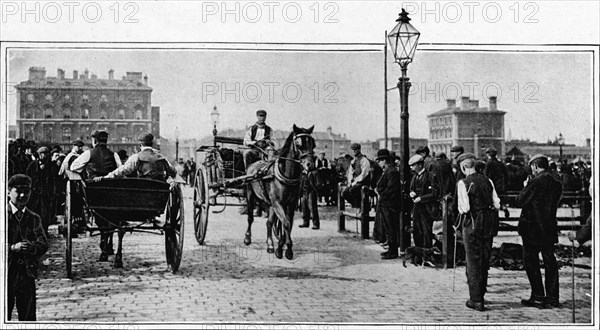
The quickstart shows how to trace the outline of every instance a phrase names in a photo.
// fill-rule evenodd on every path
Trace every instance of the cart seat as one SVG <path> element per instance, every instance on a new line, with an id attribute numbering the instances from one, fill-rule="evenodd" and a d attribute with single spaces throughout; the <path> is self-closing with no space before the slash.
<path id="1" fill-rule="evenodd" d="M 100 182 L 86 181 L 84 191 L 87 204 L 90 208 L 109 221 L 145 221 L 153 218 L 163 213 L 169 198 L 170 189 L 170 185 L 165 182 L 151 179 L 141 178 L 119 178 L 117 179 L 104 179 Z"/>

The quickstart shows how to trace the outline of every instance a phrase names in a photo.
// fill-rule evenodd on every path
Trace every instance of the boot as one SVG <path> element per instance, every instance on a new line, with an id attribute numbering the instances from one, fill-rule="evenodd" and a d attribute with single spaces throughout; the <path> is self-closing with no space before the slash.
<path id="1" fill-rule="evenodd" d="M 301 228 L 305 228 L 309 227 L 310 223 L 309 220 L 303 220 L 303 223 L 298 226 Z"/>

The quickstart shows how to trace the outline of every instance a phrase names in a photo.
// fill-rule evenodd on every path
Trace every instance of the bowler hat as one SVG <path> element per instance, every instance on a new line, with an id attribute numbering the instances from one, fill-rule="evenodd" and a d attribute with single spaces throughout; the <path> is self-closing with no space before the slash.
<path id="1" fill-rule="evenodd" d="M 80 147 L 83 147 L 84 146 L 84 142 L 83 141 L 78 139 L 78 140 L 73 141 L 72 144 L 73 145 Z"/>
<path id="2" fill-rule="evenodd" d="M 105 140 L 103 139 L 108 139 L 108 132 L 101 130 L 94 130 L 91 135 L 93 138 L 100 139 Z"/>
<path id="3" fill-rule="evenodd" d="M 138 136 L 138 140 L 144 142 L 152 142 L 154 138 L 154 137 L 151 133 L 147 132 L 143 132 L 145 133 L 142 133 Z"/>
<path id="4" fill-rule="evenodd" d="M 26 175 L 22 174 L 15 174 L 9 179 L 8 184 L 7 183 L 8 188 L 16 188 L 27 187 L 31 187 L 32 183 L 32 181 L 30 177 Z"/>
<path id="5" fill-rule="evenodd" d="M 350 147 L 353 150 L 361 150 L 361 145 L 357 143 L 352 143 Z"/>
<path id="6" fill-rule="evenodd" d="M 426 146 L 422 146 L 416 149 L 418 150 L 414 151 L 418 154 L 422 153 L 429 154 L 430 152 L 429 148 Z"/>
<path id="7" fill-rule="evenodd" d="M 546 158 L 547 160 L 547 157 L 545 155 L 541 154 L 537 154 L 532 157 L 531 158 L 528 163 L 530 165 L 536 160 L 542 158 Z"/>
<path id="8" fill-rule="evenodd" d="M 423 162 L 423 156 L 422 156 L 418 154 L 413 156 L 409 159 L 408 165 L 411 166 L 416 164 L 420 162 Z"/>
<path id="9" fill-rule="evenodd" d="M 464 152 L 464 148 L 462 146 L 458 145 L 456 146 L 452 146 L 450 150 L 452 152 L 462 152 L 460 153 Z"/>
<path id="10" fill-rule="evenodd" d="M 38 154 L 45 153 L 50 153 L 50 149 L 47 147 L 44 146 L 40 147 L 37 151 Z"/>
<path id="11" fill-rule="evenodd" d="M 267 114 L 268 113 L 264 110 L 257 110 L 256 113 L 257 116 L 266 116 Z"/>
<path id="12" fill-rule="evenodd" d="M 476 159 L 475 155 L 471 153 L 463 153 L 465 154 L 461 154 L 457 159 L 457 163 L 459 163 L 466 159 L 472 158 L 470 159 Z"/>
<path id="13" fill-rule="evenodd" d="M 387 149 L 382 149 L 377 152 L 377 156 L 375 160 L 378 161 L 383 159 L 387 159 L 391 158 L 391 155 L 389 150 Z"/>

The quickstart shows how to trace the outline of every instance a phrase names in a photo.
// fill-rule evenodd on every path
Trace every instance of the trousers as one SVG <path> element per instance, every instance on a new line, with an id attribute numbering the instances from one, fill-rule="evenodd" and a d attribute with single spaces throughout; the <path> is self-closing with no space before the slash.
<path id="1" fill-rule="evenodd" d="M 470 300 L 474 302 L 483 302 L 485 292 L 486 292 L 490 258 L 492 249 L 493 238 L 495 235 L 494 210 L 487 209 L 467 214 L 463 220 L 463 238 L 466 256 L 466 273 L 469 290 Z"/>
<path id="2" fill-rule="evenodd" d="M 16 303 L 19 321 L 36 321 L 36 292 L 35 279 L 27 275 L 27 273 L 24 265 L 20 264 L 14 264 L 9 267 L 8 274 L 7 292 L 8 314 L 7 319 L 10 321 L 12 317 L 12 312 Z"/>
<path id="3" fill-rule="evenodd" d="M 523 252 L 524 266 L 532 289 L 531 298 L 540 301 L 546 300 L 548 302 L 558 302 L 559 296 L 559 279 L 558 268 L 553 245 L 536 245 L 523 241 Z M 545 268 L 545 290 L 542 282 L 542 278 L 539 261 L 539 254 L 541 253 Z"/>
<path id="4" fill-rule="evenodd" d="M 431 248 L 433 244 L 433 235 L 432 231 L 433 223 L 433 219 L 429 214 L 425 205 L 421 203 L 414 205 L 413 212 L 413 237 L 416 247 Z"/>

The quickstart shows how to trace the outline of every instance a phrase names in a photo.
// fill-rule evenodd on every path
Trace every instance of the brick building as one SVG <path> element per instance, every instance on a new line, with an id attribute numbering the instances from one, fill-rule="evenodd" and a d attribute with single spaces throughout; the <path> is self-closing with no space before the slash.
<path id="1" fill-rule="evenodd" d="M 17 87 L 17 118 L 18 136 L 28 140 L 33 140 L 41 144 L 60 145 L 68 151 L 72 140 L 81 139 L 87 144 L 91 144 L 90 134 L 93 130 L 101 129 L 109 132 L 109 145 L 114 151 L 124 149 L 130 154 L 134 153 L 138 142 L 136 138 L 139 133 L 149 131 L 158 138 L 160 131 L 160 107 L 150 105 L 152 88 L 148 86 L 148 77 L 139 72 L 129 72 L 121 79 L 114 79 L 114 70 L 108 70 L 108 79 L 100 79 L 94 74 L 90 74 L 87 68 L 82 75 L 74 69 L 72 78 L 66 78 L 63 70 L 58 68 L 56 77 L 48 77 L 44 67 L 30 67 L 29 72 L 29 79 L 20 83 Z M 157 145 L 161 142 L 157 139 Z"/>
<path id="2" fill-rule="evenodd" d="M 432 152 L 444 152 L 448 155 L 452 145 L 462 145 L 466 152 L 471 152 L 480 157 L 485 156 L 485 149 L 489 147 L 497 148 L 500 158 L 505 149 L 504 126 L 504 116 L 506 112 L 497 109 L 497 97 L 489 97 L 489 107 L 479 107 L 479 100 L 472 100 L 467 97 L 462 97 L 460 107 L 456 107 L 456 100 L 452 99 L 447 100 L 447 107 L 427 116 L 429 124 L 429 137 L 428 141 L 429 147 Z"/>

